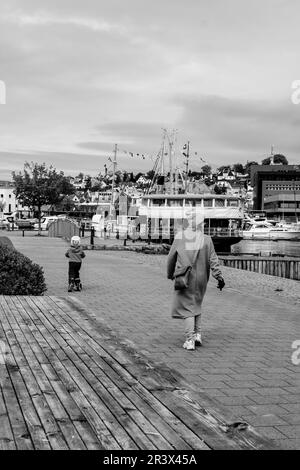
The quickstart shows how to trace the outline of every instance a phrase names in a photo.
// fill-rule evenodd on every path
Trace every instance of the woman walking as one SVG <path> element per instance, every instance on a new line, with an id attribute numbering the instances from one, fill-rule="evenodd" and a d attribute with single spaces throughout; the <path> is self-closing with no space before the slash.
<path id="1" fill-rule="evenodd" d="M 213 276 L 218 282 L 218 287 L 221 291 L 225 284 L 211 237 L 203 234 L 204 219 L 203 214 L 194 212 L 188 212 L 186 216 L 187 227 L 178 233 L 175 238 L 170 250 L 167 261 L 167 275 L 168 279 L 175 279 L 175 288 L 173 296 L 172 309 L 172 317 L 184 320 L 185 341 L 183 347 L 189 350 L 194 350 L 196 345 L 202 345 L 201 330 L 200 322 L 201 318 L 201 308 L 211 270 Z M 182 278 L 181 273 L 185 271 L 185 267 L 187 273 L 185 276 L 185 281 L 179 285 L 177 275 Z M 184 288 L 182 284 L 188 284 Z"/>

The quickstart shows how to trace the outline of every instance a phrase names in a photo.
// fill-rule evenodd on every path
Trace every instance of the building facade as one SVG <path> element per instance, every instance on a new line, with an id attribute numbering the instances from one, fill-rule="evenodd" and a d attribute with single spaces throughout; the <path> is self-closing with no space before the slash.
<path id="1" fill-rule="evenodd" d="M 10 213 L 18 210 L 19 206 L 18 202 L 13 191 L 14 191 L 14 186 L 12 182 L 6 181 L 0 181 L 0 212 L 3 213 Z"/>
<path id="2" fill-rule="evenodd" d="M 256 165 L 251 167 L 251 183 L 253 187 L 253 210 L 262 210 L 266 212 L 267 216 L 278 220 L 283 219 L 293 222 L 300 219 L 300 165 Z"/>

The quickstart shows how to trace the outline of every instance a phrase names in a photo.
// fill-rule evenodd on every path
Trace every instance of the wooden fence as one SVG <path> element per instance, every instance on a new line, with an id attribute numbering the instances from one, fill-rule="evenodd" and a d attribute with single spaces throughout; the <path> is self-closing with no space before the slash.
<path id="1" fill-rule="evenodd" d="M 296 280 L 300 280 L 300 258 L 288 258 L 280 259 L 273 257 L 264 257 L 242 256 L 219 256 L 219 259 L 222 265 L 229 267 L 261 273 Z"/>
<path id="2" fill-rule="evenodd" d="M 73 236 L 78 236 L 80 230 L 79 225 L 75 222 L 71 220 L 67 219 L 57 219 L 50 223 L 48 230 L 48 236 L 51 237 L 61 237 L 70 239 Z"/>

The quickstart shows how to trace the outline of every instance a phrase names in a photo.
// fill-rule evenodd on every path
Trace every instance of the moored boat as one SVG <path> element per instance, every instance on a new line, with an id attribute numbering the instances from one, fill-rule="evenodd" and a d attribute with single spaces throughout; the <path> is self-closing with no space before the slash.
<path id="1" fill-rule="evenodd" d="M 152 241 L 172 242 L 177 231 L 182 229 L 186 212 L 192 209 L 203 214 L 205 219 L 204 224 L 204 232 L 212 237 L 215 247 L 218 252 L 230 252 L 230 246 L 242 240 L 242 235 L 241 231 L 244 214 L 243 207 L 243 201 L 238 197 L 230 195 L 218 195 L 210 193 L 202 194 L 190 194 L 152 194 L 143 196 L 139 210 L 139 228 L 141 238 L 149 239 Z"/>
<path id="2" fill-rule="evenodd" d="M 300 241 L 300 228 L 297 224 L 288 226 L 287 225 L 279 224 L 275 225 L 267 221 L 254 221 L 246 223 L 245 230 L 242 231 L 243 239 L 271 240 L 293 240 Z"/>

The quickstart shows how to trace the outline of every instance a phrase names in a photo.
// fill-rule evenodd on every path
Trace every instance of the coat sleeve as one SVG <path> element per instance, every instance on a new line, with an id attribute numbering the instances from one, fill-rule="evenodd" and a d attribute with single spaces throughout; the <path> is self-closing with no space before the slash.
<path id="1" fill-rule="evenodd" d="M 177 257 L 177 241 L 175 238 L 174 240 L 167 258 L 167 278 L 173 280 L 173 277 L 176 265 Z"/>
<path id="2" fill-rule="evenodd" d="M 83 250 L 82 250 L 80 255 L 82 259 L 83 258 L 86 256 Z"/>
<path id="3" fill-rule="evenodd" d="M 212 240 L 210 239 L 209 255 L 209 259 L 210 267 L 212 274 L 213 277 L 218 280 L 218 279 L 223 278 L 222 273 L 220 267 L 219 261 L 216 253 L 214 247 Z"/>
<path id="4" fill-rule="evenodd" d="M 65 254 L 66 257 L 69 257 L 69 249 Z"/>

